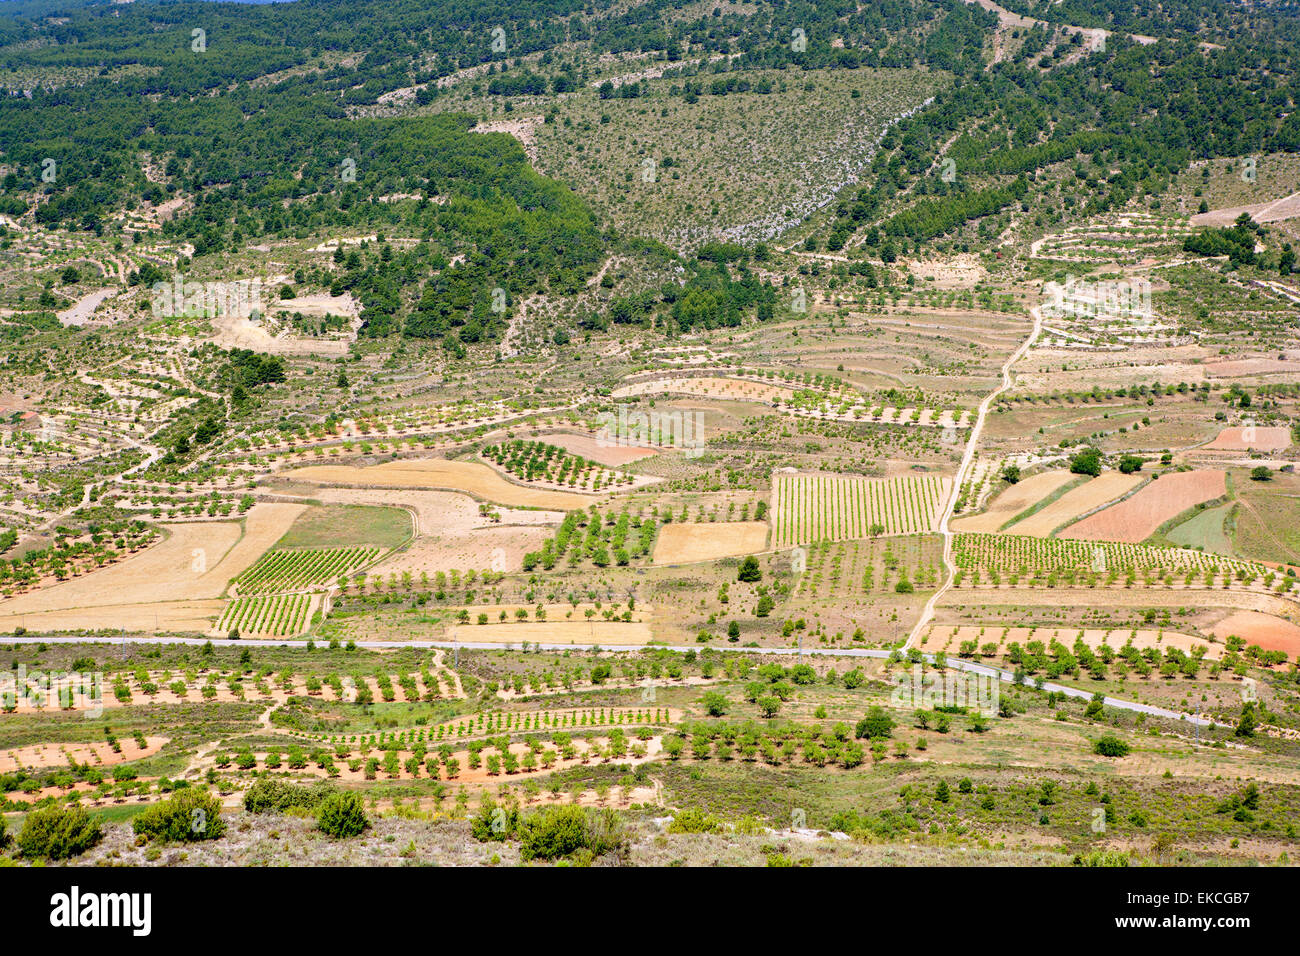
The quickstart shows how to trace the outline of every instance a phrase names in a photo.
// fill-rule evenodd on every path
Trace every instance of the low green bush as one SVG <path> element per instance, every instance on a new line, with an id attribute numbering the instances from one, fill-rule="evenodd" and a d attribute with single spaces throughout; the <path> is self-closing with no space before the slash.
<path id="1" fill-rule="evenodd" d="M 335 788 L 323 783 L 312 786 L 302 786 L 279 780 L 260 779 L 245 793 L 244 804 L 245 810 L 251 813 L 283 812 L 298 809 L 315 811 L 325 798 L 336 792 Z"/>
<path id="2" fill-rule="evenodd" d="M 318 815 L 318 829 L 329 836 L 337 838 L 345 838 L 361 835 L 370 825 L 364 811 L 364 804 L 360 794 L 352 792 L 334 792 L 325 797 L 319 804 Z"/>
<path id="3" fill-rule="evenodd" d="M 133 828 L 136 835 L 164 842 L 191 842 L 219 838 L 226 830 L 225 822 L 220 818 L 221 804 L 218 798 L 204 789 L 187 787 L 177 792 L 170 798 L 148 807 L 133 819 Z"/>
<path id="4" fill-rule="evenodd" d="M 23 857 L 30 859 L 48 858 L 54 860 L 65 860 L 79 855 L 95 847 L 102 839 L 102 828 L 82 807 L 62 807 L 54 806 L 35 810 L 28 814 L 18 838 L 18 845 Z"/>

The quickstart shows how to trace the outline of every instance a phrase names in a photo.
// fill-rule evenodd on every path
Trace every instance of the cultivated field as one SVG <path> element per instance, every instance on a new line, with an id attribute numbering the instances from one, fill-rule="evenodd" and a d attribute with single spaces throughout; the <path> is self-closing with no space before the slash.
<path id="1" fill-rule="evenodd" d="M 1162 525 L 1198 504 L 1226 496 L 1226 474 L 1221 471 L 1195 470 L 1164 474 L 1122 501 L 1091 515 L 1061 531 L 1059 537 L 1086 540 L 1103 540 L 1136 543 L 1147 539 Z"/>
<path id="2" fill-rule="evenodd" d="M 241 595 L 279 592 L 313 588 L 332 584 L 340 578 L 345 578 L 375 561 L 382 552 L 376 548 L 315 548 L 309 549 L 277 549 L 269 552 L 235 580 L 235 587 Z"/>
<path id="3" fill-rule="evenodd" d="M 838 540 L 926 532 L 934 529 L 951 480 L 929 475 L 876 480 L 825 475 L 799 475 L 777 474 L 773 480 L 772 502 L 774 535 L 772 544 L 778 548 L 827 540 Z"/>
<path id="4" fill-rule="evenodd" d="M 1268 452 L 1282 451 L 1292 444 L 1290 428 L 1267 426 L 1247 426 L 1226 428 L 1220 431 L 1213 441 L 1203 446 L 1204 450 L 1244 451 L 1253 450 Z"/>
<path id="5" fill-rule="evenodd" d="M 485 464 L 441 459 L 403 460 L 367 466 L 322 465 L 292 469 L 282 474 L 285 479 L 325 485 L 351 486 L 361 488 L 405 488 L 446 489 L 465 492 L 475 497 L 511 506 L 566 510 L 587 507 L 594 499 L 569 493 L 528 488 L 507 481 Z"/>
<path id="6" fill-rule="evenodd" d="M 1293 659 L 1300 655 L 1300 624 L 1258 611 L 1242 610 L 1230 614 L 1212 627 L 1212 633 L 1224 640 L 1233 636 L 1240 637 L 1248 643 L 1258 645 L 1266 650 L 1276 650 L 1284 652 Z"/>
<path id="7" fill-rule="evenodd" d="M 1050 470 L 1031 476 L 1005 488 L 982 513 L 955 519 L 951 522 L 952 530 L 972 532 L 995 532 L 1019 515 L 1077 477 L 1064 470 Z"/>
<path id="8" fill-rule="evenodd" d="M 557 446 L 573 454 L 596 462 L 607 467 L 615 468 L 659 454 L 658 449 L 627 444 L 618 444 L 615 439 L 603 440 L 587 435 L 563 432 L 542 434 L 538 440 Z"/>
<path id="9" fill-rule="evenodd" d="M 1067 492 L 1041 509 L 1009 526 L 1005 529 L 1008 534 L 1047 537 L 1055 530 L 1069 524 L 1079 517 L 1123 496 L 1140 484 L 1143 479 L 1140 475 L 1125 475 L 1118 472 L 1107 472 Z"/>
<path id="10" fill-rule="evenodd" d="M 233 630 L 238 631 L 241 637 L 288 637 L 302 633 L 308 625 L 313 599 L 309 594 L 294 593 L 261 597 L 241 597 L 231 602 L 214 628 L 218 633 L 227 634 Z"/>
<path id="11" fill-rule="evenodd" d="M 166 621 L 185 630 L 206 619 L 204 630 L 212 623 L 207 615 L 222 606 L 219 601 L 232 579 L 243 573 L 286 533 L 305 507 L 297 504 L 260 504 L 251 509 L 243 522 L 199 522 L 168 525 L 169 535 L 163 542 L 108 568 L 0 602 L 0 629 L 22 625 L 56 629 L 95 628 L 152 629 Z"/>
<path id="12" fill-rule="evenodd" d="M 756 553 L 765 549 L 768 527 L 764 522 L 690 523 L 673 522 L 664 526 L 659 530 L 653 556 L 654 564 L 677 564 L 715 560 L 719 558 Z"/>

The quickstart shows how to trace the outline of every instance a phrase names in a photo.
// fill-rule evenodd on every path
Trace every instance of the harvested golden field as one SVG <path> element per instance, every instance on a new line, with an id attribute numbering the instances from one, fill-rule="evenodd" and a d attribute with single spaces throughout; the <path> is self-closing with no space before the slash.
<path id="1" fill-rule="evenodd" d="M 1057 528 L 1067 524 L 1083 515 L 1119 498 L 1137 486 L 1143 479 L 1138 475 L 1125 475 L 1116 471 L 1105 473 L 1076 488 L 1072 489 L 1044 508 L 1006 529 L 1007 533 L 1041 537 L 1047 537 Z"/>
<path id="2" fill-rule="evenodd" d="M 1153 534 L 1161 525 L 1200 503 L 1222 497 L 1227 493 L 1225 472 L 1216 470 L 1195 470 L 1166 474 L 1151 482 L 1131 496 L 1072 525 L 1060 533 L 1059 537 L 1084 540 L 1099 540 L 1138 543 Z"/>
<path id="3" fill-rule="evenodd" d="M 33 633 L 108 629 L 136 633 L 161 632 L 184 633 L 206 633 L 226 608 L 227 601 L 219 599 L 213 599 L 131 604 L 116 604 L 20 613 L 0 613 L 0 632 L 21 625 Z"/>
<path id="4" fill-rule="evenodd" d="M 419 460 L 402 460 L 367 466 L 324 465 L 299 468 L 285 472 L 281 477 L 324 485 L 339 485 L 363 488 L 418 488 L 463 491 L 473 496 L 505 505 L 562 510 L 586 508 L 595 498 L 577 494 L 528 488 L 507 481 L 486 465 L 475 462 L 454 461 L 443 459 L 423 459 Z"/>
<path id="5" fill-rule="evenodd" d="M 713 560 L 718 558 L 753 554 L 766 549 L 767 525 L 763 522 L 691 523 L 674 522 L 664 526 L 659 532 L 653 555 L 654 564 L 674 564 Z"/>
<path id="6" fill-rule="evenodd" d="M 224 605 L 220 599 L 232 579 L 247 568 L 284 535 L 306 506 L 295 504 L 263 503 L 251 509 L 243 522 L 196 522 L 167 525 L 168 537 L 160 543 L 120 563 L 86 575 L 0 602 L 0 630 L 22 625 L 29 629 L 58 630 L 111 628 L 129 630 L 206 630 Z"/>
<path id="7" fill-rule="evenodd" d="M 951 524 L 954 531 L 991 533 L 998 531 L 1002 526 L 1076 477 L 1069 472 L 1061 469 L 1036 474 L 1008 487 L 992 501 L 987 509 L 982 513 L 954 520 Z"/>

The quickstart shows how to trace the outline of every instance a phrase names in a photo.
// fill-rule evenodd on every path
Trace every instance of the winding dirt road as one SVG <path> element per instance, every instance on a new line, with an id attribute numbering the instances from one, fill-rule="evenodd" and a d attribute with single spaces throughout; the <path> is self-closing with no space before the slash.
<path id="1" fill-rule="evenodd" d="M 946 572 L 944 584 L 931 596 L 903 646 L 911 648 L 933 618 L 936 605 L 942 596 L 953 586 L 956 570 L 953 558 L 953 533 L 949 526 L 961 488 L 973 461 L 979 438 L 989 409 L 998 396 L 1013 385 L 1012 368 L 1037 339 L 1042 329 L 1043 318 L 1039 306 L 1030 309 L 1034 322 L 1031 333 L 1002 366 L 1002 384 L 981 402 L 962 459 L 951 486 L 947 502 L 939 523 L 939 531 L 944 537 L 943 560 Z"/>

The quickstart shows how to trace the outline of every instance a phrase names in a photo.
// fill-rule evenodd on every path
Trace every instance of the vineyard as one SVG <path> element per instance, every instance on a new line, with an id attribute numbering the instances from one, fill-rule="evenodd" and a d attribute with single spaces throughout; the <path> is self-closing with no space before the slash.
<path id="1" fill-rule="evenodd" d="M 1262 577 L 1265 586 L 1276 587 L 1280 593 L 1292 589 L 1295 577 L 1282 577 L 1262 565 L 1190 549 L 1156 547 L 1124 543 L 1038 538 L 1027 536 L 965 533 L 955 536 L 954 553 L 960 576 L 959 583 L 975 584 L 979 583 L 1057 586 L 1112 584 L 1118 581 L 1172 584 L 1177 575 L 1185 585 L 1235 582 L 1248 586 Z"/>
<path id="2" fill-rule="evenodd" d="M 777 548 L 828 540 L 856 539 L 872 536 L 923 533 L 934 530 L 949 480 L 928 475 L 879 480 L 822 475 L 778 475 L 774 477 L 775 544 Z"/>
<path id="3" fill-rule="evenodd" d="M 308 594 L 296 593 L 258 597 L 238 597 L 228 605 L 217 625 L 218 630 L 225 632 L 236 630 L 243 636 L 291 636 L 304 632 L 308 623 L 311 598 Z"/>
<path id="4" fill-rule="evenodd" d="M 603 467 L 598 463 L 570 453 L 555 445 L 543 442 L 516 440 L 487 447 L 481 452 L 484 458 L 496 464 L 510 474 L 524 481 L 536 482 L 540 481 L 564 487 L 596 491 L 615 486 L 631 484 L 634 477 Z"/>
<path id="5" fill-rule="evenodd" d="M 238 577 L 235 582 L 241 595 L 264 594 L 323 586 L 332 583 L 341 576 L 349 575 L 371 563 L 382 553 L 382 549 L 372 547 L 271 550 Z"/>

